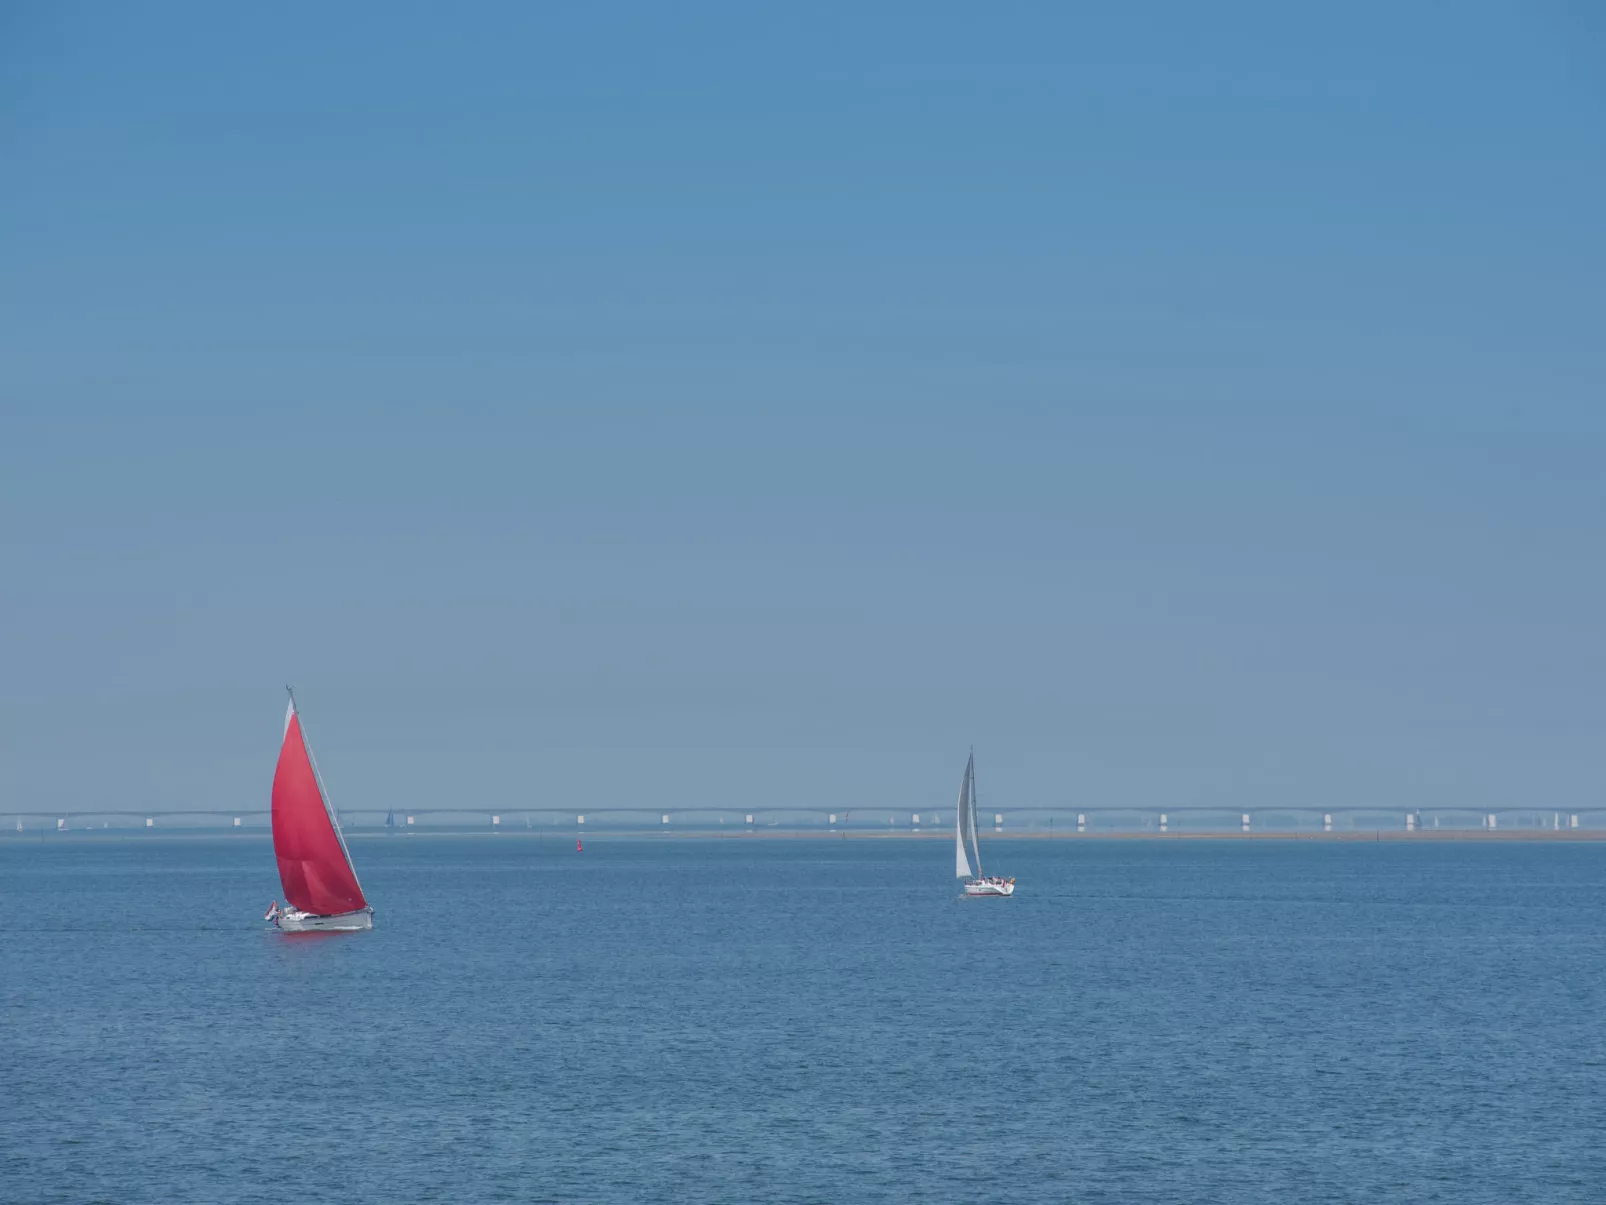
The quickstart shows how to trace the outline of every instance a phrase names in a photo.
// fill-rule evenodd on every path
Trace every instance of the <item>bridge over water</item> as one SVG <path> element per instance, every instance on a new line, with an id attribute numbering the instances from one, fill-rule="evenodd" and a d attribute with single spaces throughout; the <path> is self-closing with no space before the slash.
<path id="1" fill-rule="evenodd" d="M 1197 805 L 1154 807 L 1032 806 L 985 810 L 979 819 L 997 832 L 1065 833 L 1099 831 L 1185 832 L 1190 831 L 1293 832 L 1397 829 L 1404 830 L 1590 829 L 1606 818 L 1606 806 L 1560 809 L 1527 805 L 1489 808 L 1436 807 L 1407 810 L 1371 805 L 1313 807 L 1281 804 L 1240 807 Z M 740 831 L 773 827 L 799 831 L 930 832 L 953 824 L 953 809 L 906 813 L 877 807 L 844 808 L 779 806 L 738 809 L 700 806 L 671 807 L 638 805 L 585 808 L 543 806 L 339 810 L 343 823 L 353 828 L 391 827 L 526 828 L 577 830 L 593 827 Z M 242 828 L 268 826 L 269 809 L 152 808 L 0 811 L 0 832 L 81 831 L 91 828 Z"/>

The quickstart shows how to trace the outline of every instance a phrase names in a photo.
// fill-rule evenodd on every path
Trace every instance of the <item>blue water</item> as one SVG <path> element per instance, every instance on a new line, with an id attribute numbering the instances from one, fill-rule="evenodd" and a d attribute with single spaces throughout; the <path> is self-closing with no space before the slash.
<path id="1" fill-rule="evenodd" d="M 26 1202 L 899 1202 L 1588 1203 L 1606 1201 L 1606 844 L 988 840 L 989 869 L 1019 876 L 1022 894 L 1010 901 L 958 901 L 944 843 L 912 840 L 593 840 L 583 854 L 557 839 L 378 837 L 353 843 L 378 918 L 372 934 L 287 937 L 257 919 L 278 886 L 264 840 L 0 840 L 0 1200 Z"/>

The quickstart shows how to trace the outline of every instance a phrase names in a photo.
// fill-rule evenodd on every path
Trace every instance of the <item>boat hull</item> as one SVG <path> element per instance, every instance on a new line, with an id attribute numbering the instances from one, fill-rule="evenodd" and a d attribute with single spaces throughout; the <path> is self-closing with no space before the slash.
<path id="1" fill-rule="evenodd" d="M 963 892 L 968 897 L 991 897 L 1002 898 L 1012 896 L 1016 885 L 1012 882 L 997 883 L 989 882 L 968 882 L 963 885 Z"/>
<path id="2" fill-rule="evenodd" d="M 288 932 L 338 931 L 359 931 L 372 929 L 372 907 L 336 915 L 318 915 L 304 912 L 291 908 L 280 912 L 274 923 L 282 930 Z"/>

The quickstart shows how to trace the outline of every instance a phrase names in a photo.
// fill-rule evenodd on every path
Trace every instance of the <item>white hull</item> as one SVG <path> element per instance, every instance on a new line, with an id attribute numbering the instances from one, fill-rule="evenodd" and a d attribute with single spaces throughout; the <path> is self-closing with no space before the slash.
<path id="1" fill-rule="evenodd" d="M 1011 881 L 1003 882 L 973 881 L 963 884 L 963 891 L 966 896 L 980 897 L 1005 897 L 1012 896 L 1016 885 Z"/>
<path id="2" fill-rule="evenodd" d="M 348 913 L 331 915 L 319 915 L 302 912 L 292 907 L 280 911 L 274 922 L 281 930 L 288 932 L 331 931 L 359 931 L 372 929 L 372 907 Z"/>

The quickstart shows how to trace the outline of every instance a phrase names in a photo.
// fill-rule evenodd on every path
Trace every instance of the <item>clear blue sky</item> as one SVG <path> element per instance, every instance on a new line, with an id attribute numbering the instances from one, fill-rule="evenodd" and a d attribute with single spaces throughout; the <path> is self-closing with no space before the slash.
<path id="1" fill-rule="evenodd" d="M 0 807 L 265 806 L 286 681 L 295 683 L 340 805 L 834 802 L 903 811 L 950 805 L 973 741 L 986 804 L 1599 803 L 1606 785 L 1606 19 L 1587 3 L 708 6 L 70 4 L 39 1 L 0 9 L 0 459 L 5 551 L 0 607 Z"/>

